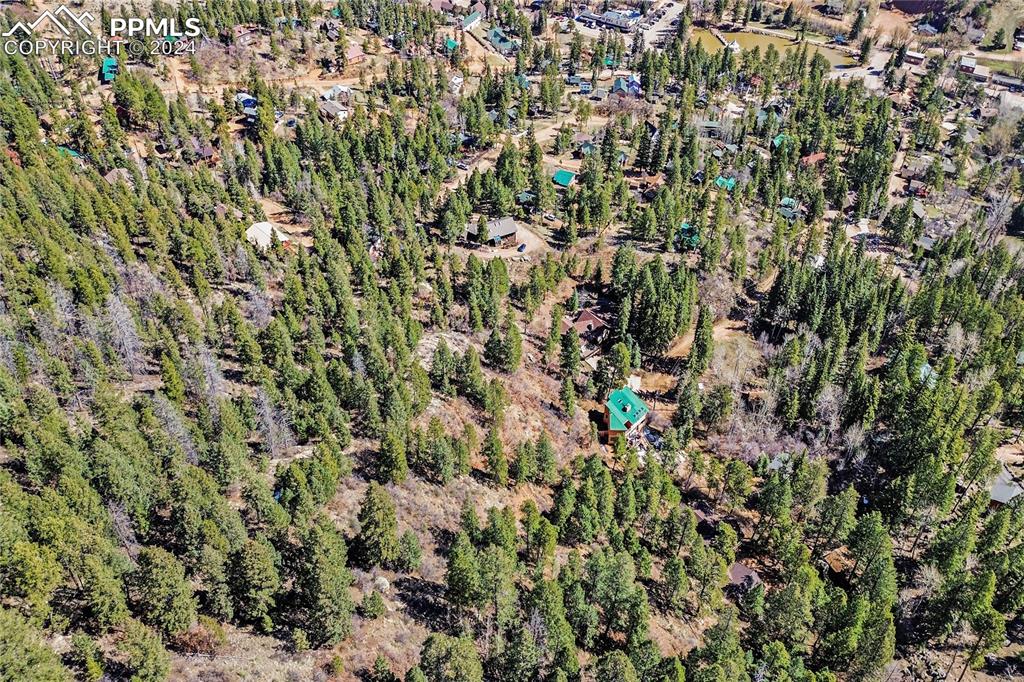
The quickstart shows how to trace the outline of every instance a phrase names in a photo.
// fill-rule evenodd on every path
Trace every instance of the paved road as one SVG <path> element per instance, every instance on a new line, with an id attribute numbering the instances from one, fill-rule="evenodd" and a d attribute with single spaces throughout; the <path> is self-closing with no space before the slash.
<path id="1" fill-rule="evenodd" d="M 877 90 L 883 87 L 883 79 L 882 72 L 891 54 L 888 49 L 874 49 L 870 57 L 867 65 L 848 68 L 831 69 L 830 77 L 847 80 L 858 78 L 863 79 L 865 87 L 869 90 Z"/>

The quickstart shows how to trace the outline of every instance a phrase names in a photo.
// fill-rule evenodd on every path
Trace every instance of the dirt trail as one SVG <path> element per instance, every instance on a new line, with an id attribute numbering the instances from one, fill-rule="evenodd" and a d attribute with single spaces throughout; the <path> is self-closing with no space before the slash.
<path id="1" fill-rule="evenodd" d="M 744 322 L 725 318 L 716 322 L 713 327 L 713 337 L 716 342 L 721 342 L 743 335 L 747 329 Z M 684 358 L 688 355 L 693 343 L 695 329 L 691 329 L 676 340 L 664 355 L 669 358 Z"/>

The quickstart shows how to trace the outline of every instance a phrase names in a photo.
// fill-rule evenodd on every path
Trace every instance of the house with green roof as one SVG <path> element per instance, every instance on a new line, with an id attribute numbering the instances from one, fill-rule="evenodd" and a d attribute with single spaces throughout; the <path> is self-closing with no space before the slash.
<path id="1" fill-rule="evenodd" d="M 576 174 L 566 169 L 559 169 L 553 174 L 552 181 L 561 188 L 568 188 L 574 181 L 576 177 Z"/>
<path id="2" fill-rule="evenodd" d="M 735 188 L 737 182 L 735 178 L 727 178 L 720 175 L 716 177 L 715 184 L 719 189 L 724 189 L 730 192 Z"/>
<path id="3" fill-rule="evenodd" d="M 649 408 L 633 391 L 628 385 L 611 392 L 604 406 L 605 414 L 604 430 L 607 441 L 612 443 L 620 434 L 628 437 L 636 433 L 646 424 L 650 414 Z"/>
<path id="4" fill-rule="evenodd" d="M 499 54 L 508 55 L 514 52 L 518 49 L 518 43 L 507 36 L 500 27 L 493 27 L 488 31 L 487 36 L 488 40 Z"/>
<path id="5" fill-rule="evenodd" d="M 448 54 L 454 53 L 458 47 L 458 42 L 451 38 L 447 38 L 444 44 L 444 51 Z"/>
<path id="6" fill-rule="evenodd" d="M 785 219 L 791 221 L 795 220 L 800 214 L 800 204 L 795 198 L 789 197 L 783 197 L 780 203 L 780 212 Z"/>
<path id="7" fill-rule="evenodd" d="M 465 18 L 462 23 L 462 29 L 467 31 L 478 25 L 482 19 L 482 14 L 478 11 L 474 11 Z"/>
<path id="8" fill-rule="evenodd" d="M 118 73 L 118 63 L 115 57 L 108 56 L 103 60 L 100 72 L 100 79 L 102 83 L 107 84 L 111 83 Z"/>
<path id="9" fill-rule="evenodd" d="M 581 143 L 578 148 L 578 155 L 582 157 L 587 157 L 594 153 L 598 151 L 598 146 L 593 142 L 588 140 Z"/>
<path id="10" fill-rule="evenodd" d="M 678 247 L 688 250 L 696 249 L 700 243 L 700 237 L 698 228 L 686 222 L 682 222 L 680 226 L 677 238 Z"/>

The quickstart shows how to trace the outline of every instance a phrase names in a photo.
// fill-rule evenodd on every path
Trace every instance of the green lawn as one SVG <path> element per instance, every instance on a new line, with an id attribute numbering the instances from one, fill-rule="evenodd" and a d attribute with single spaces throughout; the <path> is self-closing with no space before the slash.
<path id="1" fill-rule="evenodd" d="M 995 73 L 1000 73 L 1005 75 L 1014 76 L 1014 63 L 1007 61 L 990 59 L 980 56 L 977 59 L 978 64 L 989 67 Z"/>
<path id="2" fill-rule="evenodd" d="M 988 47 L 999 28 L 1004 28 L 1006 37 L 1006 47 L 999 52 L 1009 52 L 1012 48 L 1014 30 L 1024 22 L 1024 0 L 1003 0 L 993 5 L 991 18 L 987 27 L 985 38 L 982 45 Z"/>

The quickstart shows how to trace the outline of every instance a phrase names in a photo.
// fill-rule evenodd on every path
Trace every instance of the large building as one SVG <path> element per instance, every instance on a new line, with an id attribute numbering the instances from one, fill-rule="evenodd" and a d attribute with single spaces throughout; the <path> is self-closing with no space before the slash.
<path id="1" fill-rule="evenodd" d="M 639 22 L 641 14 L 635 11 L 627 11 L 609 10 L 600 15 L 586 9 L 576 17 L 576 21 L 588 26 L 602 26 L 618 30 L 621 32 L 631 32 Z"/>

